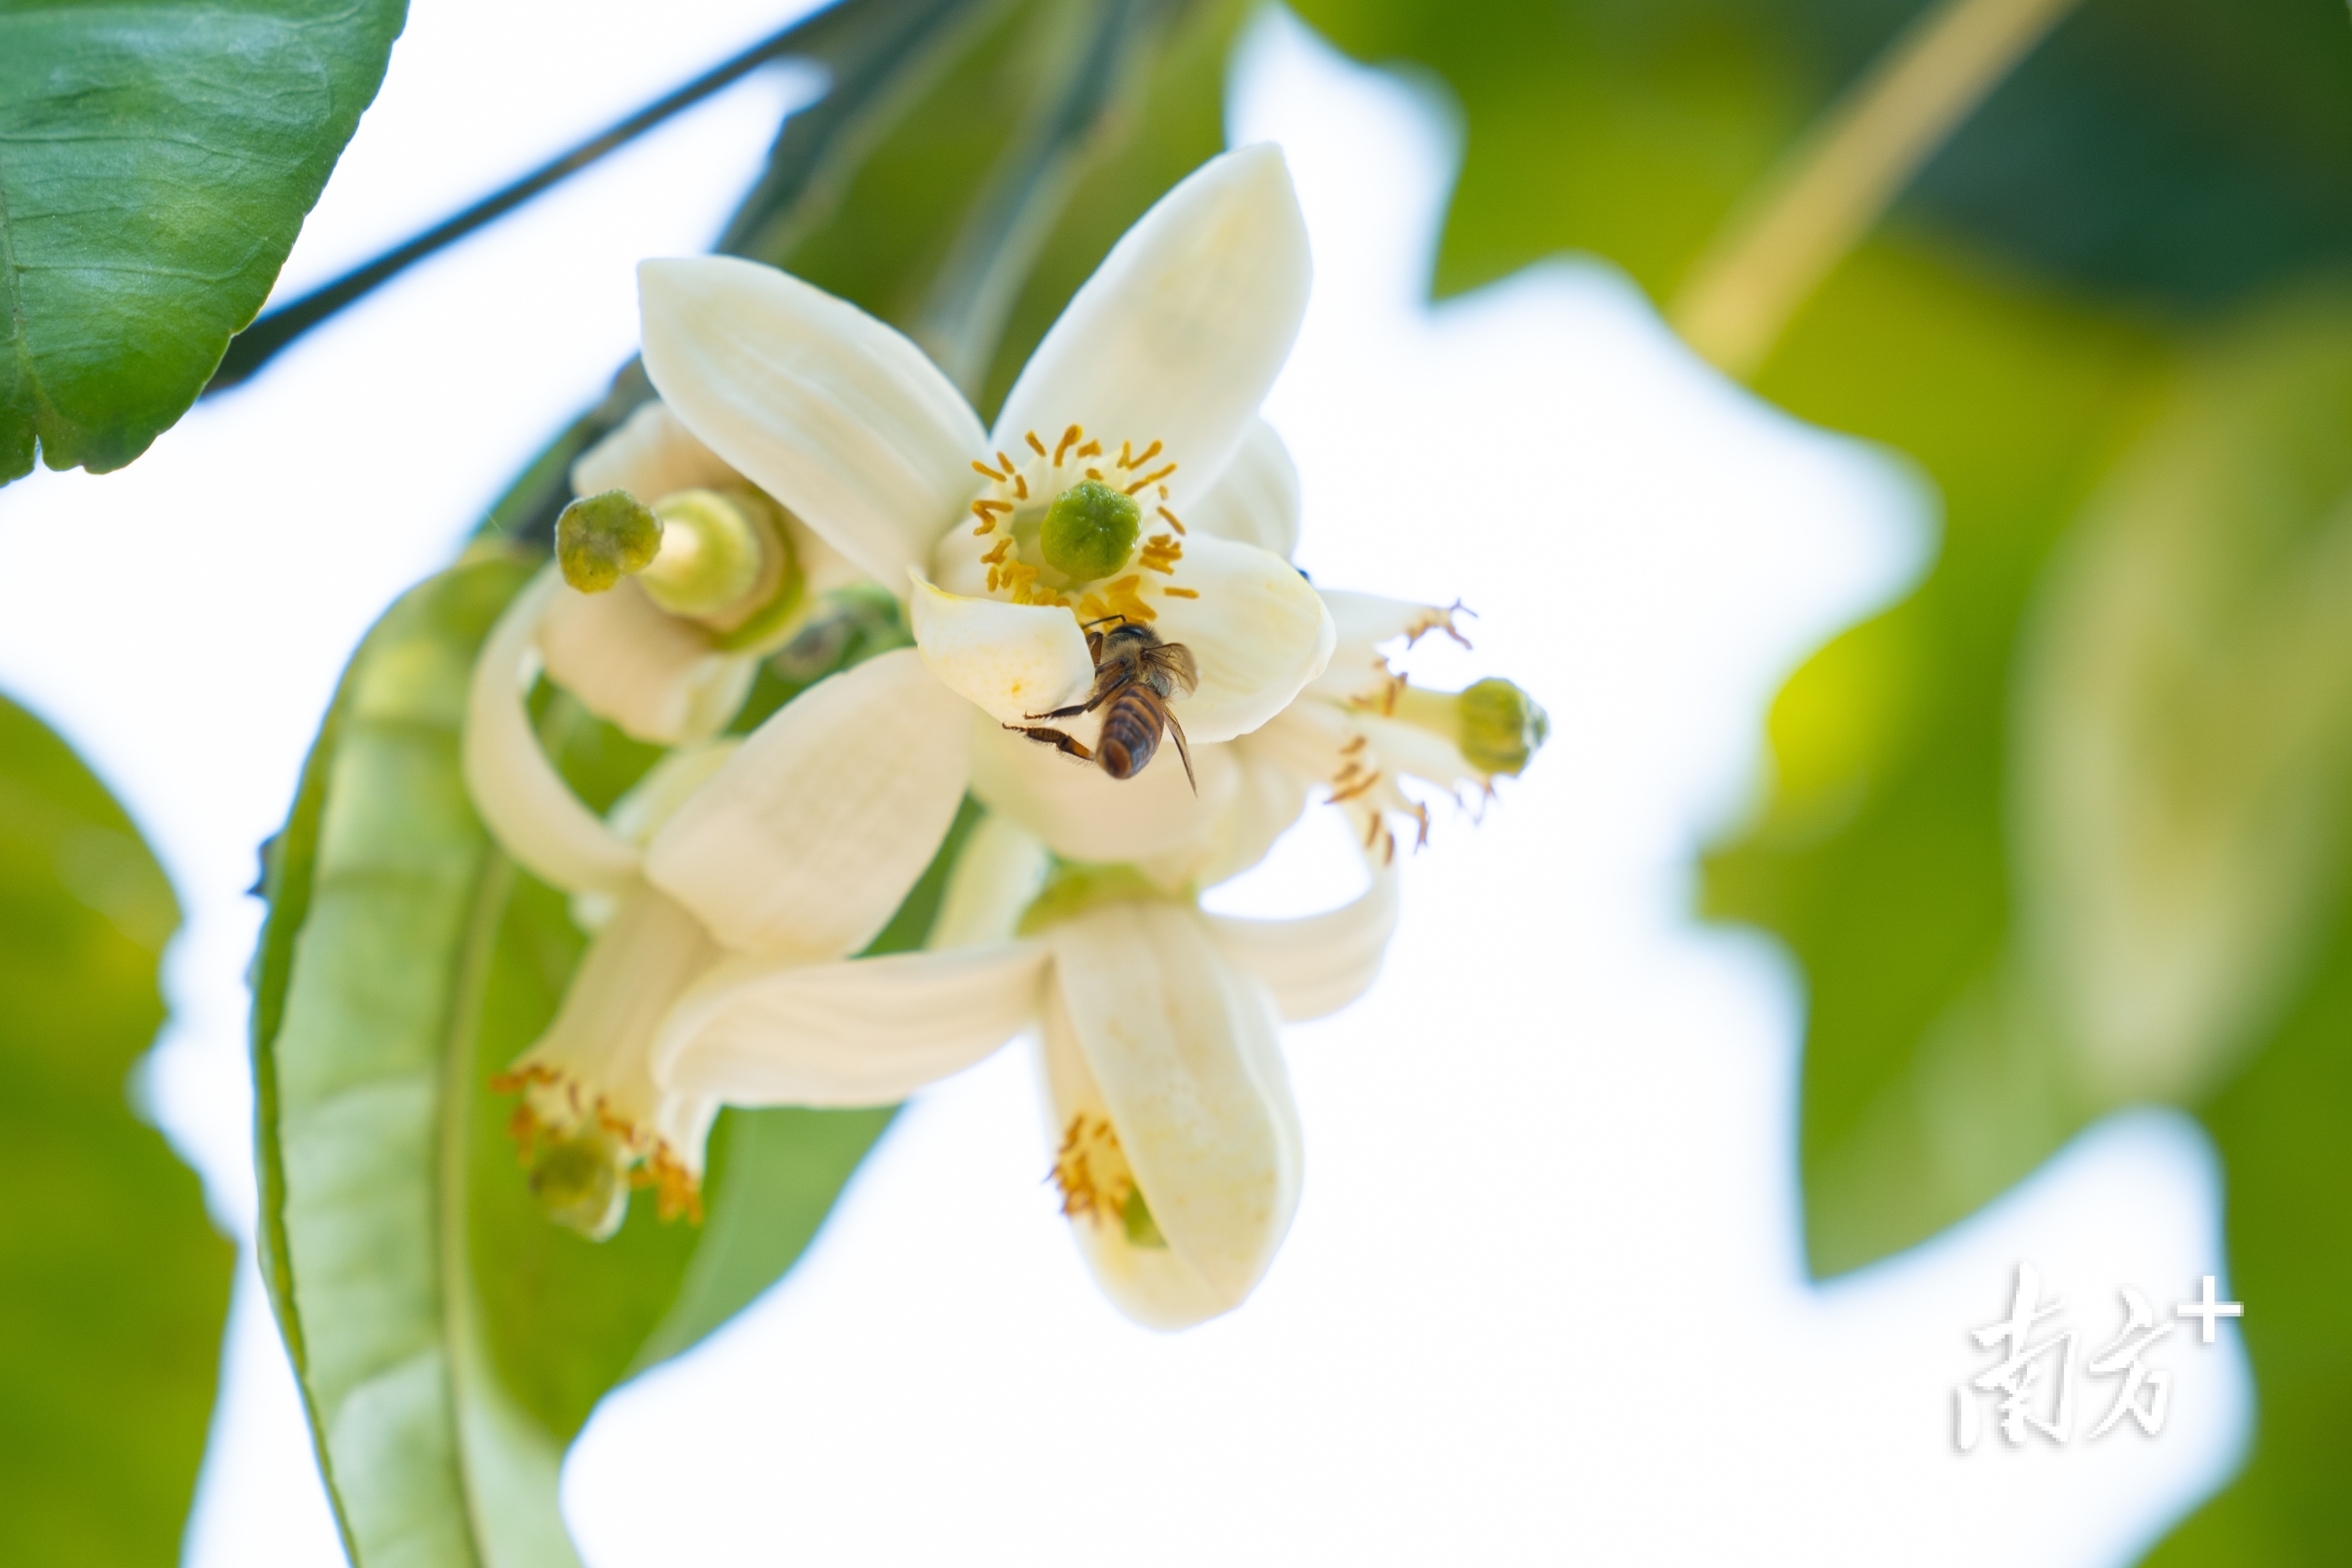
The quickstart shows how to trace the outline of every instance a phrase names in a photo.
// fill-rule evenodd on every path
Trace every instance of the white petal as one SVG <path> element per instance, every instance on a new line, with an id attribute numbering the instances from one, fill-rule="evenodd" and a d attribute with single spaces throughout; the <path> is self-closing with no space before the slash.
<path id="1" fill-rule="evenodd" d="M 574 695 L 589 710 L 640 740 L 667 746 L 701 740 L 720 731 L 740 708 L 756 675 L 756 658 L 715 649 L 700 626 L 661 610 L 633 580 L 592 595 L 563 586 L 557 591 L 537 637 L 550 679 Z"/>
<path id="2" fill-rule="evenodd" d="M 946 593 L 916 575 L 909 608 L 912 631 L 925 663 L 939 679 L 1000 723 L 1022 723 L 1035 715 L 1082 699 L 1092 682 L 1094 668 L 1085 635 L 1069 610 L 1052 605 L 1024 605 Z"/>
<path id="3" fill-rule="evenodd" d="M 1304 812 L 1309 783 L 1257 744 L 1265 729 L 1255 734 L 1209 749 L 1229 756 L 1236 763 L 1237 788 L 1199 839 L 1141 859 L 1138 868 L 1157 884 L 1169 889 L 1213 886 L 1255 866 Z"/>
<path id="4" fill-rule="evenodd" d="M 772 268 L 735 258 L 711 257 L 646 261 L 639 268 L 644 359 L 650 378 L 684 423 L 714 450 L 873 577 L 897 592 L 979 486 L 969 463 L 983 450 L 984 432 L 960 393 L 910 341 L 860 310 Z"/>
<path id="5" fill-rule="evenodd" d="M 950 871 L 926 946 L 935 952 L 1011 942 L 1022 915 L 1042 889 L 1051 869 L 1052 854 L 1041 839 L 1003 815 L 991 811 L 973 827 Z"/>
<path id="6" fill-rule="evenodd" d="M 736 1105 L 862 1106 L 895 1103 L 925 1085 L 969 1067 L 1027 1026 L 1035 1015 L 1047 952 L 1034 942 L 794 966 L 737 959 L 713 972 L 679 1001 L 665 1024 L 657 1054 L 666 1084 L 676 1092 L 709 1095 Z"/>
<path id="7" fill-rule="evenodd" d="M 1189 647 L 1200 668 L 1198 689 L 1172 704 L 1177 717 L 1195 743 L 1225 741 L 1256 729 L 1279 712 L 1326 668 L 1333 650 L 1336 632 L 1321 598 L 1284 558 L 1253 545 L 1198 534 L 1184 542 L 1182 556 L 1168 583 L 1198 593 L 1196 600 L 1152 595 L 1148 602 L 1160 613 L 1151 628 L 1164 639 Z"/>
<path id="8" fill-rule="evenodd" d="M 657 1027 L 677 997 L 720 957 L 718 949 L 694 918 L 658 891 L 638 882 L 622 898 L 615 916 L 583 955 L 552 1023 L 515 1066 L 540 1068 L 553 1079 L 534 1084 L 530 1098 L 543 1120 L 562 1127 L 591 1116 L 621 1123 L 641 1152 L 647 1142 L 688 1122 L 653 1073 Z M 688 1170 L 699 1173 L 703 1147 L 698 1137 L 670 1151 Z"/>
<path id="9" fill-rule="evenodd" d="M 1110 862 L 1140 860 L 1195 844 L 1232 805 L 1238 784 L 1234 764 L 1220 746 L 1194 746 L 1192 753 L 1200 793 L 1194 795 L 1171 742 L 1139 774 L 1125 781 L 1113 780 L 1098 768 L 976 717 L 971 742 L 971 792 L 992 809 L 1011 817 L 1068 859 Z M 1070 721 L 1065 731 L 1091 746 L 1100 722 L 1098 715 Z"/>
<path id="10" fill-rule="evenodd" d="M 1008 452 L 1032 429 L 1049 441 L 1074 422 L 1108 443 L 1160 441 L 1181 468 L 1169 482 L 1176 510 L 1204 492 L 1233 455 L 1291 349 L 1302 320 L 1312 276 L 1306 227 L 1281 153 L 1272 144 L 1258 144 L 1215 157 L 1170 192 L 1121 238 L 1047 334 L 1008 396 L 996 427 Z"/>
<path id="11" fill-rule="evenodd" d="M 1258 546 L 1287 560 L 1297 552 L 1301 504 L 1300 481 L 1295 466 L 1278 433 L 1261 417 L 1252 421 L 1239 448 L 1213 483 L 1193 501 L 1181 518 L 1188 529 Z"/>
<path id="12" fill-rule="evenodd" d="M 1360 997 L 1376 977 L 1399 915 L 1399 875 L 1393 864 L 1374 867 L 1369 889 L 1347 905 L 1316 916 L 1292 920 L 1252 920 L 1214 916 L 1203 917 L 1226 959 L 1269 988 L 1284 1020 L 1298 1022 L 1334 1013 Z"/>
<path id="13" fill-rule="evenodd" d="M 613 831 L 572 792 L 543 752 L 524 701 L 538 663 L 534 639 L 547 607 L 562 583 L 551 564 L 516 595 L 487 639 L 473 671 L 462 748 L 462 769 L 468 792 L 489 830 L 511 858 L 541 879 L 563 890 L 616 892 L 636 878 L 639 850 Z"/>
<path id="14" fill-rule="evenodd" d="M 1311 686 L 1314 693 L 1339 701 L 1377 699 L 1389 683 L 1389 662 L 1379 648 L 1395 638 L 1405 638 L 1408 645 L 1432 631 L 1452 632 L 1454 610 L 1361 593 L 1325 590 L 1321 595 L 1333 619 L 1337 643 L 1327 670 Z"/>
<path id="15" fill-rule="evenodd" d="M 703 919 L 721 942 L 737 950 L 782 959 L 828 960 L 856 952 L 880 931 L 936 851 L 963 795 L 969 768 L 970 709 L 929 675 L 916 650 L 899 648 L 819 682 L 763 723 L 707 784 L 656 833 L 646 853 L 646 875 Z"/>
<path id="16" fill-rule="evenodd" d="M 1302 1142 L 1267 996 L 1222 958 L 1196 912 L 1175 903 L 1105 905 L 1047 933 L 1055 962 L 1045 1011 L 1048 1071 L 1065 1128 L 1091 1089 L 1108 1115 L 1167 1247 L 1129 1246 L 1119 1228 L 1083 1218 L 1076 1223 L 1081 1240 L 1106 1291 L 1130 1315 L 1154 1327 L 1177 1328 L 1238 1305 L 1263 1275 L 1289 1227 L 1303 1175 Z"/>
<path id="17" fill-rule="evenodd" d="M 678 491 L 698 489 L 721 489 L 743 482 L 733 468 L 696 437 L 667 405 L 657 399 L 641 405 L 619 426 L 574 462 L 571 475 L 574 494 L 585 497 L 614 489 L 625 489 L 648 505 Z"/>

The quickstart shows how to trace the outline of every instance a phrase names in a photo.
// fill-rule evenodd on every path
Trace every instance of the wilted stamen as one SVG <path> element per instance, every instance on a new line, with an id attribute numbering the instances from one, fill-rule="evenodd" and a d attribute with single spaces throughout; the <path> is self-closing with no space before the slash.
<path id="1" fill-rule="evenodd" d="M 1117 1223 L 1129 1245 L 1140 1248 L 1165 1248 L 1166 1241 L 1135 1178 L 1108 1118 L 1080 1111 L 1069 1122 L 1050 1177 L 1063 1195 L 1062 1214 L 1075 1220 L 1087 1218 L 1106 1226 Z"/>

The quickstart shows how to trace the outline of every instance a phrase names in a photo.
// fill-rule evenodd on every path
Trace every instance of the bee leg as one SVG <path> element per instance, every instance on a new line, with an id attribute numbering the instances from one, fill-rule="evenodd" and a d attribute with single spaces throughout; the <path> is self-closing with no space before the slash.
<path id="1" fill-rule="evenodd" d="M 1171 711 L 1167 714 L 1167 728 L 1174 741 L 1190 784 L 1196 797 L 1198 794 L 1197 784 L 1190 760 L 1188 744 L 1180 722 Z"/>
<path id="2" fill-rule="evenodd" d="M 1024 718 L 1031 720 L 1046 720 L 1064 719 L 1079 716 L 1094 711 L 1112 694 L 1107 690 L 1094 695 L 1086 702 L 1040 713 L 1024 714 Z M 1022 728 L 1019 726 L 1006 726 L 1010 728 Z"/>
<path id="3" fill-rule="evenodd" d="M 1061 752 L 1085 762 L 1095 761 L 1095 753 L 1088 748 L 1066 733 L 1056 729 L 1006 724 L 1003 728 L 1021 733 L 1034 741 L 1052 745 Z"/>

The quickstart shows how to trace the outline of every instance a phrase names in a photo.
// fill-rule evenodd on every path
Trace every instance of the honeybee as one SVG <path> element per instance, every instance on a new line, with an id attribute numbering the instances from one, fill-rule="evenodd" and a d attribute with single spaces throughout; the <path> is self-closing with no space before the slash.
<path id="1" fill-rule="evenodd" d="M 1091 692 L 1083 703 L 1024 717 L 1034 721 L 1067 719 L 1105 709 L 1096 748 L 1090 749 L 1061 730 L 1041 725 L 1004 726 L 1084 761 L 1094 763 L 1114 780 L 1126 780 L 1140 773 L 1155 755 L 1163 730 L 1173 738 L 1189 782 L 1197 795 L 1185 734 L 1168 704 L 1178 694 L 1191 695 L 1199 681 L 1195 658 L 1185 645 L 1165 642 L 1149 627 L 1120 615 L 1085 624 L 1096 676 Z"/>

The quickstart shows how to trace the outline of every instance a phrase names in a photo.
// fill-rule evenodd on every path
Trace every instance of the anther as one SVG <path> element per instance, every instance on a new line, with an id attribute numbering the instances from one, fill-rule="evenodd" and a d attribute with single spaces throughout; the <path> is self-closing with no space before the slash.
<path id="1" fill-rule="evenodd" d="M 1157 512 L 1172 527 L 1178 535 L 1185 535 L 1189 532 L 1179 518 L 1164 504 L 1156 508 Z M 1165 494 L 1164 488 L 1160 493 Z"/>
<path id="2" fill-rule="evenodd" d="M 1079 440 L 1083 434 L 1082 426 L 1073 424 L 1067 427 L 1053 455 L 1053 462 L 1055 467 L 1061 466 L 1065 455 L 1071 447 Z"/>
<path id="3" fill-rule="evenodd" d="M 1007 474 L 997 470 L 975 458 L 971 465 L 978 473 L 991 479 L 1002 483 L 1008 478 Z M 1008 463 L 1005 467 L 1009 469 L 1012 466 Z"/>
<path id="4" fill-rule="evenodd" d="M 1198 599 L 1200 595 L 1196 590 L 1172 585 L 1165 585 L 1160 591 L 1166 596 L 1192 599 Z"/>
<path id="5" fill-rule="evenodd" d="M 1024 436 L 1025 443 L 1041 457 L 1047 455 L 1047 449 L 1033 429 Z"/>
<path id="6" fill-rule="evenodd" d="M 1157 484 L 1177 470 L 1178 465 L 1171 462 L 1159 470 L 1138 480 L 1128 488 L 1127 493 L 1132 495 L 1148 487 Z"/>

